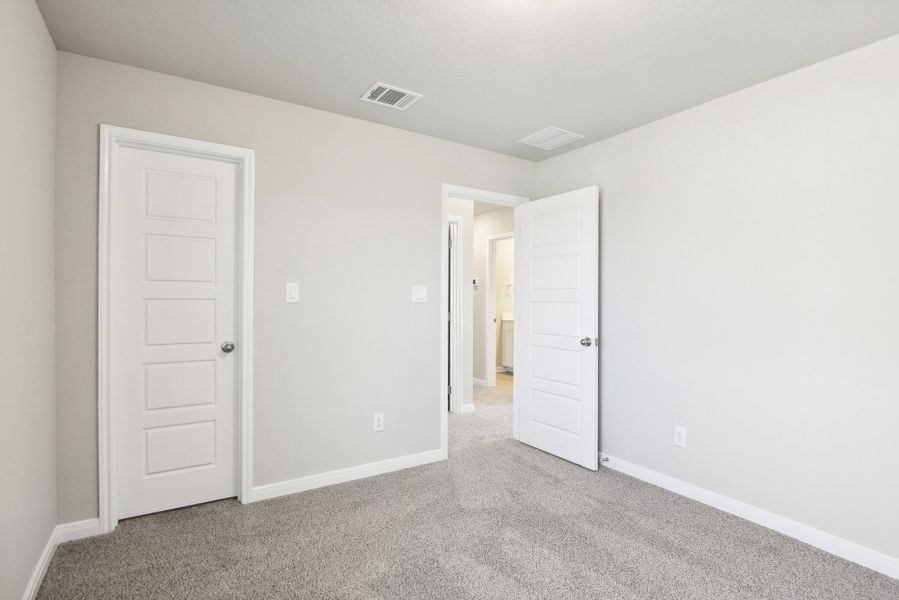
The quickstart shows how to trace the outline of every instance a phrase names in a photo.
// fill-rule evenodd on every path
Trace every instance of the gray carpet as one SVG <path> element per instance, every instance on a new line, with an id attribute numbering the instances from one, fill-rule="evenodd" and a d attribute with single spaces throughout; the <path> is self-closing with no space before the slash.
<path id="1" fill-rule="evenodd" d="M 592 473 L 510 440 L 510 405 L 480 406 L 475 414 L 451 415 L 451 456 L 450 461 L 245 506 L 229 500 L 123 521 L 113 534 L 64 544 L 57 550 L 38 597 L 42 599 L 207 599 L 218 598 L 399 599 L 684 599 L 891 599 L 899 599 L 899 581 L 892 580 L 745 521 L 608 470 Z"/>
<path id="2" fill-rule="evenodd" d="M 473 403 L 478 407 L 496 405 L 511 405 L 512 401 L 512 391 L 496 387 L 491 388 L 478 386 L 473 386 Z"/>

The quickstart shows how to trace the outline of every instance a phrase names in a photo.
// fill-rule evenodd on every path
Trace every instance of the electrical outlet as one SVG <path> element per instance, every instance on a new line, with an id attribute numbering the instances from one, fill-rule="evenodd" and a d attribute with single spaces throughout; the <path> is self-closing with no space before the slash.
<path id="1" fill-rule="evenodd" d="M 384 430 L 384 413 L 374 413 L 373 417 L 373 421 L 372 428 L 373 432 L 379 432 Z"/>
<path id="2" fill-rule="evenodd" d="M 685 447 L 687 446 L 687 431 L 686 427 L 680 426 L 674 426 L 674 443 L 676 446 Z"/>

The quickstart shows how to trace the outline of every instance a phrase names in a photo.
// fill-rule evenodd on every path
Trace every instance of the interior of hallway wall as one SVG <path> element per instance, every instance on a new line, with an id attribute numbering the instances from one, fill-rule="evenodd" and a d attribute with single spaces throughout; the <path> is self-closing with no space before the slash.
<path id="1" fill-rule="evenodd" d="M 65 53 L 59 55 L 57 246 L 60 499 L 64 521 L 97 517 L 96 373 L 98 125 L 105 123 L 251 148 L 256 151 L 255 377 L 254 452 L 255 485 L 267 484 L 436 449 L 440 447 L 441 371 L 439 290 L 442 231 L 441 187 L 443 182 L 527 196 L 533 188 L 534 163 L 418 134 L 167 75 Z M 300 282 L 300 304 L 284 304 L 285 281 Z M 411 304 L 412 285 L 428 286 L 428 303 Z M 372 413 L 385 413 L 385 431 L 372 433 Z"/>
<path id="2" fill-rule="evenodd" d="M 894 557 L 899 556 L 899 477 L 894 476 L 899 448 L 899 181 L 899 37 L 893 37 L 538 164 L 536 197 L 594 184 L 601 185 L 601 340 L 603 360 L 601 402 L 601 449 L 606 453 L 767 510 Z M 679 449 L 672 444 L 674 425 L 688 427 L 688 447 Z"/>
<path id="3" fill-rule="evenodd" d="M 486 299 L 487 287 L 486 282 L 487 238 L 492 235 L 513 232 L 514 228 L 514 209 L 506 207 L 502 207 L 475 215 L 473 230 L 473 277 L 477 278 L 479 283 L 473 294 L 473 377 L 477 380 L 486 381 Z"/>
<path id="4" fill-rule="evenodd" d="M 504 339 L 502 333 L 504 316 L 512 315 L 514 318 L 514 238 L 508 238 L 495 241 L 495 290 L 496 338 L 496 365 L 497 369 L 503 368 Z"/>
<path id="5" fill-rule="evenodd" d="M 3 509 L 0 513 L 0 600 L 19 600 L 57 521 L 55 381 L 54 374 L 54 168 L 57 54 L 34 0 L 4 0 L 0 5 L 0 79 L 3 89 L 0 95 L 0 207 L 2 211 L 0 225 L 0 327 L 5 335 L 0 350 L 0 380 L 3 384 L 0 426 L 0 487 L 3 491 Z"/>
<path id="6" fill-rule="evenodd" d="M 472 263 L 474 203 L 470 200 L 449 197 L 447 205 L 447 214 L 460 220 L 457 240 L 459 261 L 459 293 L 460 307 L 458 316 L 461 326 L 461 339 L 457 342 L 461 345 L 459 380 L 453 390 L 453 394 L 459 394 L 461 405 L 471 405 L 473 401 L 472 372 L 473 336 L 472 323 L 473 295 L 472 286 Z"/>

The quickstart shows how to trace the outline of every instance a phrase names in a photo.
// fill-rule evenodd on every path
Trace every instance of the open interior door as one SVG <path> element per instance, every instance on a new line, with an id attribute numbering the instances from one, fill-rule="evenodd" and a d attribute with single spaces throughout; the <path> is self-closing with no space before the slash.
<path id="1" fill-rule="evenodd" d="M 592 470 L 598 467 L 599 355 L 599 190 L 594 186 L 530 202 L 516 208 L 516 288 L 514 393 L 517 405 L 516 422 L 517 437 L 522 442 Z"/>

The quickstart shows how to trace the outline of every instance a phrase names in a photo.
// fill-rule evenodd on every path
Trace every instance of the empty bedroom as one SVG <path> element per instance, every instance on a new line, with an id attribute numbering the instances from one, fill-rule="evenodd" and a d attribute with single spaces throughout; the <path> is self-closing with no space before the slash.
<path id="1" fill-rule="evenodd" d="M 6 336 L 0 350 L 0 600 L 245 599 L 899 600 L 899 2 L 890 0 L 0 0 L 0 325 Z"/>

